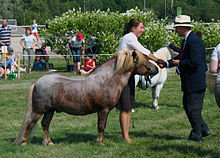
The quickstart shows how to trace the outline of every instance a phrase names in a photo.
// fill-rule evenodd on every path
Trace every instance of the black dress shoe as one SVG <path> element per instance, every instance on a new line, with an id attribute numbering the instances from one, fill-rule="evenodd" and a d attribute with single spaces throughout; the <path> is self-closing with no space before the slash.
<path id="1" fill-rule="evenodd" d="M 194 142 L 201 143 L 202 142 L 202 138 L 195 138 L 189 137 L 188 140 Z"/>
<path id="2" fill-rule="evenodd" d="M 190 142 L 201 143 L 202 141 L 202 139 L 200 140 L 189 139 Z"/>
<path id="3" fill-rule="evenodd" d="M 197 134 L 192 131 L 191 130 L 190 136 L 189 134 L 188 140 L 191 141 L 199 143 L 202 142 L 202 134 L 199 135 Z"/>
<path id="4" fill-rule="evenodd" d="M 211 134 L 210 130 L 208 130 L 203 132 L 202 133 L 202 137 L 205 137 L 210 135 Z"/>

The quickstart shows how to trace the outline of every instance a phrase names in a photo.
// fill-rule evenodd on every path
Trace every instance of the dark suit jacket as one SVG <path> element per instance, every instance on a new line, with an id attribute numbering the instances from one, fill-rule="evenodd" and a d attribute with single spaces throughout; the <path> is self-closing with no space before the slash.
<path id="1" fill-rule="evenodd" d="M 208 69 L 207 70 L 205 48 L 202 40 L 193 32 L 191 32 L 188 37 L 183 51 L 182 60 L 180 60 L 179 65 L 180 74 L 182 86 L 182 91 L 187 92 L 195 92 L 206 88 L 206 74 L 205 74 Z"/>

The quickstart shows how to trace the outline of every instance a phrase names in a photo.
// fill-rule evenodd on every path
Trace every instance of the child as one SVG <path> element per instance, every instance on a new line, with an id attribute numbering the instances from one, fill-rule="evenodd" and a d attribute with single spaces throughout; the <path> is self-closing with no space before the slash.
<path id="1" fill-rule="evenodd" d="M 39 31 L 38 26 L 35 19 L 34 18 L 33 23 L 31 27 L 31 30 L 32 34 L 36 37 L 37 41 L 39 41 L 38 32 Z"/>
<path id="2" fill-rule="evenodd" d="M 96 66 L 95 62 L 91 57 L 91 55 L 86 55 L 86 59 L 84 61 L 84 65 L 80 66 L 84 69 L 82 70 L 81 68 L 80 72 L 82 75 L 86 75 L 90 73 Z"/>
<path id="3" fill-rule="evenodd" d="M 14 62 L 13 49 L 10 47 L 9 46 L 7 55 L 6 60 L 6 75 L 8 75 L 10 73 L 11 69 L 15 69 L 13 68 L 14 66 Z M 0 77 L 4 77 L 2 76 L 5 75 L 5 62 L 4 61 L 0 63 Z"/>

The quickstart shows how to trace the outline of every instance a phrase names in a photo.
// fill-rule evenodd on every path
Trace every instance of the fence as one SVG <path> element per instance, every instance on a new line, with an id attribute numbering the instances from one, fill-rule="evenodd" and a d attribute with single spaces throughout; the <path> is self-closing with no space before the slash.
<path id="1" fill-rule="evenodd" d="M 44 66 L 43 70 L 54 71 L 72 71 L 73 69 L 73 63 L 72 56 L 70 55 L 57 55 L 52 52 L 50 48 L 51 47 L 47 47 L 49 60 L 48 61 L 44 63 L 45 68 Z M 12 28 L 11 45 L 11 46 L 14 50 L 14 54 L 18 57 L 16 58 L 21 58 L 17 61 L 21 63 L 21 67 L 23 67 L 23 59 L 24 55 L 19 56 L 19 54 L 23 54 L 23 49 L 21 45 L 20 46 L 20 41 L 22 36 L 25 32 L 25 28 L 31 26 L 14 26 L 10 28 Z M 93 57 L 98 65 L 99 64 L 103 61 L 103 57 L 105 61 L 108 57 L 112 56 L 112 54 L 107 55 L 105 54 L 94 54 Z M 40 47 L 43 42 L 44 44 L 44 39 L 42 38 L 39 39 L 39 44 L 38 44 Z M 40 55 L 32 55 L 33 60 L 32 63 L 36 63 L 35 61 L 35 57 Z M 211 48 L 206 48 L 206 50 L 210 50 L 216 48 L 214 47 L 209 47 Z M 82 64 L 84 57 L 83 55 L 81 59 L 81 64 Z M 18 70 L 18 75 L 19 77 L 20 73 Z M 53 63 L 53 67 L 51 66 Z M 20 68 L 17 69 L 20 70 Z"/>
<path id="2" fill-rule="evenodd" d="M 19 79 L 22 72 L 23 74 L 24 70 L 23 58 L 26 57 L 28 58 L 27 67 L 28 68 L 29 59 L 31 59 L 32 66 L 31 69 L 35 71 L 46 71 L 53 72 L 51 71 L 65 72 L 69 72 L 74 71 L 73 56 L 71 55 L 22 55 L 18 54 L 17 56 L 16 54 L 17 64 L 18 65 L 17 67 L 16 74 L 18 75 L 15 77 Z M 91 54 L 92 57 L 96 62 L 97 67 L 103 60 L 104 62 L 103 58 L 107 59 L 108 58 L 109 58 L 114 55 L 112 54 Z M 4 78 L 7 79 L 8 79 L 8 75 L 9 77 L 14 74 L 6 68 L 6 64 L 5 64 L 4 68 L 5 70 L 4 74 L 5 72 Z M 85 55 L 80 55 L 81 57 L 81 65 L 82 65 L 85 58 Z M 6 56 L 4 59 L 4 63 L 6 63 Z M 16 78 L 12 76 L 10 79 L 13 79 Z M 77 55 L 76 55 L 74 56 L 79 56 Z M 25 70 L 28 71 L 28 70 L 29 69 Z"/>

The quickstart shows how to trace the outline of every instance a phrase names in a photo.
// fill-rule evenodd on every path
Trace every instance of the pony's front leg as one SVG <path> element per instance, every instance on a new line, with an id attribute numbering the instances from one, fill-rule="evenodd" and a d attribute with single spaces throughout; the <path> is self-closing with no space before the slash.
<path id="1" fill-rule="evenodd" d="M 158 102 L 159 97 L 160 93 L 161 89 L 162 91 L 163 84 L 159 84 L 153 87 L 152 88 L 152 99 L 153 97 L 152 105 L 155 110 L 158 110 L 159 109 Z"/>
<path id="2" fill-rule="evenodd" d="M 106 108 L 102 109 L 102 110 L 98 112 L 98 133 L 97 142 L 103 144 L 104 134 L 104 130 L 106 126 L 107 118 L 110 110 L 109 108 Z"/>

